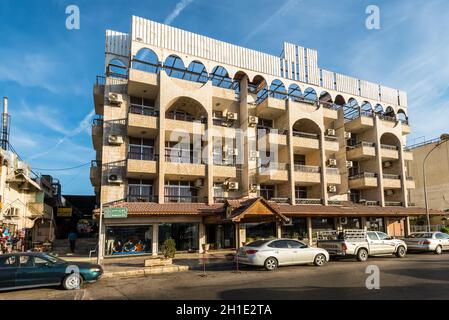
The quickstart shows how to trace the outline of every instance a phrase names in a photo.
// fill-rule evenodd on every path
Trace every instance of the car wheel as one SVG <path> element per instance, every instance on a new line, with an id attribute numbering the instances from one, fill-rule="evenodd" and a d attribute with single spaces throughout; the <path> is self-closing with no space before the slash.
<path id="1" fill-rule="evenodd" d="M 278 262 L 276 258 L 272 257 L 268 258 L 267 258 L 264 264 L 265 269 L 269 271 L 274 271 L 278 266 Z"/>
<path id="2" fill-rule="evenodd" d="M 367 250 L 362 248 L 363 249 L 359 249 L 357 253 L 357 260 L 361 262 L 364 262 L 368 260 L 368 252 Z"/>
<path id="3" fill-rule="evenodd" d="M 320 267 L 326 264 L 327 262 L 327 260 L 324 254 L 317 254 L 319 255 L 315 256 L 314 263 L 315 266 L 319 266 Z"/>
<path id="4" fill-rule="evenodd" d="M 435 254 L 440 255 L 442 254 L 442 247 L 441 246 L 437 246 L 434 252 Z"/>
<path id="5" fill-rule="evenodd" d="M 406 249 L 404 246 L 400 246 L 397 248 L 396 255 L 399 258 L 404 258 L 406 255 L 407 250 Z"/>
<path id="6" fill-rule="evenodd" d="M 81 288 L 83 281 L 82 276 L 76 273 L 73 273 L 68 275 L 64 278 L 62 285 L 63 284 L 64 289 L 68 290 L 72 290 Z"/>

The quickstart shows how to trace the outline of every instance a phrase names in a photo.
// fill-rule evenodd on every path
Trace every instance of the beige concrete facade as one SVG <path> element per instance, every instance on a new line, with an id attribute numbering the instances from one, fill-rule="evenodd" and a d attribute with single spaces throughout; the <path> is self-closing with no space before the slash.
<path id="1" fill-rule="evenodd" d="M 94 91 L 95 108 L 98 118 L 92 128 L 93 146 L 98 153 L 91 172 L 91 180 L 100 202 L 104 204 L 130 199 L 130 182 L 151 185 L 151 192 L 146 199 L 162 204 L 176 202 L 203 202 L 211 205 L 225 199 L 264 196 L 280 203 L 334 206 L 350 201 L 364 205 L 409 207 L 408 192 L 414 187 L 406 169 L 411 154 L 404 151 L 404 136 L 410 132 L 407 113 L 407 100 L 404 92 L 319 69 L 316 51 L 286 43 L 281 58 L 224 43 L 133 16 L 131 34 L 107 31 L 106 43 L 105 76 L 98 78 Z"/>
<path id="2" fill-rule="evenodd" d="M 416 188 L 410 191 L 410 201 L 421 207 L 425 207 L 424 197 L 423 174 L 423 160 L 432 149 L 437 148 L 431 154 L 426 162 L 427 190 L 429 207 L 433 209 L 445 211 L 449 209 L 449 143 L 444 143 L 437 147 L 438 141 L 430 142 L 411 148 L 410 152 L 413 156 L 414 160 L 408 163 L 407 171 L 414 177 L 414 181 Z M 436 221 L 438 225 L 442 221 Z"/>

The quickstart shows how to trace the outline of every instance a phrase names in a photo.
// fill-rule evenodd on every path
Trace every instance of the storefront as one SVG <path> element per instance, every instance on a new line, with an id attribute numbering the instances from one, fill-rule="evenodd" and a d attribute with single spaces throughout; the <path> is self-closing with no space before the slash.
<path id="1" fill-rule="evenodd" d="M 307 219 L 306 218 L 296 217 L 292 217 L 291 219 L 291 223 L 287 225 L 282 226 L 281 231 L 282 229 L 282 238 L 298 239 L 299 240 L 307 239 L 308 235 L 307 223 Z"/>
<path id="2" fill-rule="evenodd" d="M 106 227 L 105 248 L 105 256 L 135 255 L 138 254 L 152 254 L 152 225 L 148 225 L 146 226 L 110 226 Z"/>
<path id="3" fill-rule="evenodd" d="M 186 252 L 197 251 L 199 248 L 199 223 L 163 223 L 158 225 L 158 237 L 159 251 L 165 240 L 170 239 L 175 240 L 176 246 L 176 250 L 181 251 L 188 251 Z"/>

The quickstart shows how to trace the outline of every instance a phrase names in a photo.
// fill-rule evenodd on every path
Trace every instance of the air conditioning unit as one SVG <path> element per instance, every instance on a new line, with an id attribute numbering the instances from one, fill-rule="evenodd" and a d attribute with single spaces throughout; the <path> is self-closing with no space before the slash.
<path id="1" fill-rule="evenodd" d="M 204 183 L 204 180 L 202 179 L 196 179 L 194 183 L 194 186 L 198 188 L 201 187 L 203 187 Z"/>
<path id="2" fill-rule="evenodd" d="M 108 95 L 109 103 L 112 105 L 121 105 L 123 101 L 121 97 L 122 96 L 117 93 L 113 93 L 111 91 Z"/>
<path id="3" fill-rule="evenodd" d="M 119 145 L 123 144 L 123 137 L 119 135 L 109 135 L 108 139 L 108 143 L 111 145 Z"/>
<path id="4" fill-rule="evenodd" d="M 337 187 L 334 185 L 329 185 L 328 188 L 327 187 L 329 193 L 336 193 L 337 191 Z"/>
<path id="5" fill-rule="evenodd" d="M 327 161 L 327 165 L 330 167 L 334 167 L 337 166 L 337 160 L 335 159 L 328 159 Z"/>
<path id="6" fill-rule="evenodd" d="M 353 168 L 354 166 L 354 165 L 353 161 L 346 161 L 346 167 L 349 168 Z"/>
<path id="7" fill-rule="evenodd" d="M 326 135 L 329 136 L 335 136 L 336 134 L 335 130 L 333 129 L 327 129 L 326 131 Z"/>
<path id="8" fill-rule="evenodd" d="M 121 174 L 117 173 L 110 173 L 108 177 L 108 182 L 111 183 L 115 184 L 119 184 L 123 183 L 123 179 Z"/>
<path id="9" fill-rule="evenodd" d="M 230 120 L 236 120 L 238 119 L 238 115 L 237 113 L 229 112 L 227 114 L 227 119 Z"/>
<path id="10" fill-rule="evenodd" d="M 348 140 L 352 138 L 352 136 L 351 132 L 345 132 L 344 135 L 345 139 Z"/>
<path id="11" fill-rule="evenodd" d="M 389 168 L 393 166 L 393 163 L 391 161 L 387 161 L 383 163 L 383 168 Z"/>
<path id="12" fill-rule="evenodd" d="M 386 196 L 390 196 L 394 195 L 394 190 L 388 189 L 390 190 L 386 190 L 385 193 Z"/>
<path id="13" fill-rule="evenodd" d="M 256 126 L 258 123 L 258 117 L 254 116 L 249 116 L 248 119 L 248 125 L 252 127 Z"/>
<path id="14" fill-rule="evenodd" d="M 239 186 L 238 182 L 225 181 L 224 185 L 227 190 L 233 191 L 238 190 Z"/>
<path id="15" fill-rule="evenodd" d="M 340 217 L 340 224 L 343 225 L 347 225 L 348 223 L 348 218 L 346 217 Z"/>

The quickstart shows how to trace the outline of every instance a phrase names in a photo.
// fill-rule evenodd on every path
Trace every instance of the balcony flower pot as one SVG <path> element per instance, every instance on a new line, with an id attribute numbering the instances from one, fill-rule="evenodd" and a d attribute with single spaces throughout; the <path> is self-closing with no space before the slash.
<path id="1" fill-rule="evenodd" d="M 210 244 L 202 244 L 202 248 L 205 253 L 207 253 L 210 249 Z"/>

